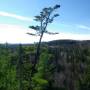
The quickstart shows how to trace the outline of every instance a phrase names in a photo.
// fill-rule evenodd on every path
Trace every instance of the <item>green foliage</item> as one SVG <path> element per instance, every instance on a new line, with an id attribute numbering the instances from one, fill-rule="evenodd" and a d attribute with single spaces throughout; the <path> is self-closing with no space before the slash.
<path id="1" fill-rule="evenodd" d="M 40 22 L 40 25 L 33 26 L 29 26 L 29 28 L 31 28 L 35 30 L 36 30 L 37 33 L 36 34 L 37 36 L 38 34 L 41 38 L 43 35 L 43 33 L 52 34 L 58 34 L 56 33 L 51 33 L 46 30 L 47 27 L 49 23 L 52 23 L 55 17 L 56 19 L 56 17 L 60 15 L 56 13 L 57 14 L 52 14 L 54 13 L 56 9 L 60 8 L 60 5 L 54 5 L 56 6 L 52 7 L 43 8 L 39 15 L 35 16 L 35 19 L 33 20 Z M 35 34 L 29 33 L 27 34 L 31 35 L 35 35 Z"/>
<path id="2" fill-rule="evenodd" d="M 31 73 L 33 65 L 32 60 L 33 62 L 34 58 L 29 58 L 32 57 L 35 55 L 35 49 L 36 49 L 33 45 L 31 46 L 22 46 L 22 52 L 18 52 L 19 48 L 19 46 L 13 48 L 5 46 L 1 47 L 0 48 L 0 90 L 20 90 L 20 79 L 22 82 L 22 90 L 89 90 L 90 88 L 90 47 L 84 46 L 83 45 L 79 43 L 79 45 L 70 45 L 69 48 L 67 44 L 67 47 L 63 45 L 61 46 L 51 46 L 43 47 L 42 46 L 40 54 L 41 52 L 40 58 L 36 65 L 36 68 L 37 70 L 32 77 Z M 23 60 L 21 64 L 20 63 L 18 68 L 17 69 L 18 60 L 19 60 L 21 59 Z M 19 78 L 18 75 L 18 74 L 20 74 Z M 19 73 L 18 71 L 19 69 Z"/>
<path id="3" fill-rule="evenodd" d="M 0 52 L 1 53 L 0 56 L 0 89 L 3 90 L 14 90 L 18 89 L 18 80 L 16 78 L 16 67 L 11 65 L 11 56 L 12 58 L 11 54 L 12 55 L 9 49 L 7 48 L 5 48 L 1 50 L 1 48 L 0 49 L 1 51 Z"/>
<path id="4" fill-rule="evenodd" d="M 80 84 L 80 88 L 79 86 L 80 90 L 89 90 L 90 86 L 90 49 L 86 50 L 88 49 L 84 49 L 84 55 L 86 55 L 86 60 L 85 58 L 86 62 L 85 60 L 86 66 L 85 71 L 83 75 L 83 78 Z"/>
<path id="5" fill-rule="evenodd" d="M 50 59 L 51 55 L 49 55 L 47 50 L 41 53 L 43 54 L 40 55 L 40 59 L 36 67 L 37 69 L 37 73 L 35 73 L 33 78 L 32 78 L 34 86 L 34 90 L 47 90 L 47 89 L 49 82 L 46 77 L 47 77 L 46 74 L 48 75 L 49 74 L 48 71 L 49 73 L 48 69 L 50 68 L 48 65 L 48 63 Z"/>

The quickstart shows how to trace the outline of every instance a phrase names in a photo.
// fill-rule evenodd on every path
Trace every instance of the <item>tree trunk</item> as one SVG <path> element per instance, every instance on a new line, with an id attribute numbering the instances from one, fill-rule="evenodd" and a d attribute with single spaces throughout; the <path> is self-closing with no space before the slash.
<path id="1" fill-rule="evenodd" d="M 34 65 L 32 66 L 31 77 L 32 77 L 34 72 L 36 72 L 36 65 L 38 60 L 39 60 L 40 55 L 40 51 L 41 41 L 43 36 L 43 32 L 40 37 L 38 45 L 36 50 L 35 59 Z"/>
<path id="2" fill-rule="evenodd" d="M 31 75 L 29 84 L 33 84 L 30 82 L 32 82 L 32 78 L 34 74 L 36 71 L 36 66 L 38 59 L 39 61 L 40 53 L 40 49 L 41 41 L 43 36 L 43 32 L 40 37 L 38 45 L 36 50 L 35 59 L 34 65 L 32 67 L 31 71 Z M 27 89 L 29 90 L 33 90 L 32 85 L 29 85 L 31 86 Z"/>

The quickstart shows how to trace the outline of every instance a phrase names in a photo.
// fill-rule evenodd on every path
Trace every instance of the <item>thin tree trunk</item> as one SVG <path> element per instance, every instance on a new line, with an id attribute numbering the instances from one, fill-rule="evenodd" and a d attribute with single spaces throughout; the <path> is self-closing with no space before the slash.
<path id="1" fill-rule="evenodd" d="M 35 60 L 34 64 L 32 68 L 31 76 L 31 78 L 33 74 L 36 70 L 36 65 L 39 59 L 40 55 L 40 51 L 41 41 L 43 36 L 43 32 L 40 37 L 39 42 L 37 47 L 35 56 Z"/>
<path id="2" fill-rule="evenodd" d="M 36 53 L 35 58 L 35 63 L 37 63 L 38 59 L 39 61 L 40 51 L 41 41 L 43 36 L 43 32 L 41 36 L 38 44 Z"/>
<path id="3" fill-rule="evenodd" d="M 36 50 L 35 59 L 34 65 L 32 66 L 31 73 L 30 82 L 29 80 L 30 88 L 29 86 L 28 90 L 33 90 L 33 88 L 31 84 L 32 84 L 32 78 L 34 74 L 36 71 L 36 66 L 38 59 L 39 61 L 40 53 L 40 49 L 41 41 L 43 36 L 43 32 L 40 37 L 38 45 Z"/>

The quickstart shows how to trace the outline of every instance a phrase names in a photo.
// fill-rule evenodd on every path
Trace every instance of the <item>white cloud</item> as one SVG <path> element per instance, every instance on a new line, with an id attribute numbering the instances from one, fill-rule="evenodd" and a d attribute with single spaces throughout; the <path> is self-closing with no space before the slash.
<path id="1" fill-rule="evenodd" d="M 26 28 L 16 25 L 2 24 L 0 24 L 0 43 L 6 43 L 4 42 L 15 43 L 31 43 L 38 40 L 36 39 L 38 38 L 31 36 L 30 36 L 25 33 L 29 32 L 33 32 L 34 31 L 27 29 L 29 28 Z"/>
<path id="2" fill-rule="evenodd" d="M 83 29 L 90 30 L 90 27 L 85 25 L 77 25 L 77 27 Z"/>
<path id="3" fill-rule="evenodd" d="M 88 34 L 79 34 L 67 33 L 62 32 L 62 33 L 55 35 L 45 35 L 43 39 L 45 41 L 55 40 L 62 39 L 67 39 L 80 40 L 90 40 L 90 34 L 86 35 Z"/>
<path id="4" fill-rule="evenodd" d="M 34 19 L 31 18 L 18 15 L 6 12 L 0 11 L 0 16 L 10 17 L 15 18 L 19 20 L 28 21 L 32 21 Z"/>
<path id="5" fill-rule="evenodd" d="M 39 37 L 32 36 L 25 34 L 28 32 L 33 32 L 35 31 L 27 28 L 25 28 L 21 26 L 16 25 L 4 24 L 0 24 L 0 43 L 6 43 L 4 42 L 15 43 L 29 43 L 38 42 L 39 38 Z M 64 32 L 56 35 L 47 35 L 45 34 L 43 38 L 43 41 L 48 41 L 60 39 L 67 39 L 82 40 L 90 40 L 90 34 L 86 35 L 88 34 L 79 34 L 65 33 Z"/>

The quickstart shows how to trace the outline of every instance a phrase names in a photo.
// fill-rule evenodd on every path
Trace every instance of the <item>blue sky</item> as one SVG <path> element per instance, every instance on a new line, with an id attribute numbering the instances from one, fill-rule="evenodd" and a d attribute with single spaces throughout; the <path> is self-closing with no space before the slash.
<path id="1" fill-rule="evenodd" d="M 26 35 L 26 32 L 32 32 L 32 30 L 29 30 L 28 27 L 29 25 L 33 25 L 36 24 L 33 20 L 34 16 L 39 14 L 39 13 L 44 7 L 53 6 L 56 4 L 60 4 L 61 6 L 61 8 L 56 11 L 60 14 L 59 18 L 58 16 L 53 23 L 54 24 L 52 24 L 48 26 L 48 30 L 55 32 L 59 32 L 60 34 L 56 36 L 53 36 L 53 38 L 49 37 L 50 39 L 48 40 L 59 39 L 78 39 L 83 40 L 90 39 L 90 0 L 0 0 L 0 43 L 4 42 L 17 43 L 21 42 L 23 43 L 27 43 L 37 41 L 37 40 L 36 36 L 35 38 L 31 36 Z M 47 40 L 45 36 L 43 40 Z"/>

